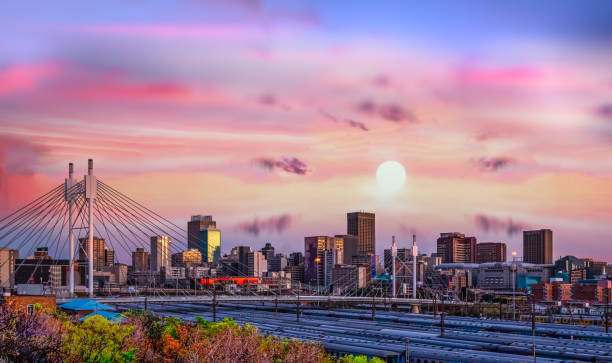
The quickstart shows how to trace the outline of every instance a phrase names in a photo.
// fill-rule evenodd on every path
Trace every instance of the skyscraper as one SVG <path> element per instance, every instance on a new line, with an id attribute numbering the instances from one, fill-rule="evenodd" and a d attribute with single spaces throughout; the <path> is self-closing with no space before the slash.
<path id="1" fill-rule="evenodd" d="M 539 229 L 541 230 L 523 231 L 523 262 L 537 264 L 553 264 L 553 240 L 552 231 L 549 229 Z"/>
<path id="2" fill-rule="evenodd" d="M 106 246 L 103 238 L 93 236 L 93 268 L 97 271 L 101 271 L 103 267 L 108 267 L 113 266 L 114 262 L 114 251 Z M 88 259 L 87 253 L 89 246 L 89 238 L 80 238 L 79 241 L 79 260 L 87 261 Z"/>
<path id="3" fill-rule="evenodd" d="M 359 255 L 358 250 L 358 237 L 353 235 L 336 235 L 335 238 L 336 240 L 341 239 L 342 243 L 343 254 L 342 259 L 342 264 L 351 264 L 352 258 L 354 256 Z"/>
<path id="4" fill-rule="evenodd" d="M 302 253 L 300 252 L 292 252 L 289 256 L 289 257 L 287 262 L 288 266 L 299 266 L 303 264 L 304 262 L 304 257 Z"/>
<path id="5" fill-rule="evenodd" d="M 358 238 L 358 255 L 366 255 L 375 254 L 375 213 L 359 212 L 353 212 L 351 213 L 347 213 L 347 234 L 357 236 Z"/>
<path id="6" fill-rule="evenodd" d="M 248 276 L 261 277 L 263 273 L 267 272 L 267 262 L 265 257 L 262 252 L 257 251 L 248 253 Z"/>
<path id="7" fill-rule="evenodd" d="M 270 244 L 272 243 L 266 243 L 264 247 L 261 250 L 261 251 L 266 259 L 267 260 L 274 256 L 275 250 L 275 248 Z"/>
<path id="8" fill-rule="evenodd" d="M 484 243 L 476 243 L 476 263 L 499 262 L 506 262 L 506 244 L 502 242 L 486 242 Z"/>
<path id="9" fill-rule="evenodd" d="M 162 267 L 167 268 L 171 267 L 171 238 L 167 236 L 153 236 L 150 240 L 151 246 L 150 263 L 150 267 L 152 271 L 159 272 Z"/>
<path id="10" fill-rule="evenodd" d="M 136 251 L 132 252 L 132 266 L 134 272 L 141 272 L 149 270 L 149 252 L 146 252 L 144 248 L 137 248 Z"/>
<path id="11" fill-rule="evenodd" d="M 437 239 L 437 255 L 442 258 L 442 263 L 476 263 L 476 237 L 465 237 L 465 234 L 454 232 L 451 233 L 441 233 L 440 238 Z"/>
<path id="12" fill-rule="evenodd" d="M 188 249 L 198 249 L 202 255 L 202 262 L 211 262 L 218 261 L 220 257 L 220 230 L 216 228 L 216 223 L 210 215 L 205 216 L 201 215 L 194 215 L 188 223 Z"/>
<path id="13" fill-rule="evenodd" d="M 304 257 L 304 278 L 306 283 L 322 283 L 324 278 L 323 272 L 324 254 L 325 250 L 329 249 L 333 244 L 333 237 L 323 236 L 304 237 L 305 252 Z"/>

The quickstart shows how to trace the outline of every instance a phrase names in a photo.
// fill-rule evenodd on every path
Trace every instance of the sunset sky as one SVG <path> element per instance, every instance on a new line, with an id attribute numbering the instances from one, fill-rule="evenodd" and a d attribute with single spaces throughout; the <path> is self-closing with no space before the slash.
<path id="1" fill-rule="evenodd" d="M 183 226 L 192 214 L 212 214 L 222 232 L 222 253 L 241 243 L 260 249 L 268 240 L 282 252 L 303 251 L 303 236 L 346 234 L 346 212 L 361 210 L 376 212 L 377 252 L 389 247 L 392 234 L 406 248 L 414 232 L 423 252 L 434 252 L 438 233 L 456 231 L 476 236 L 479 242 L 504 241 L 522 256 L 522 229 L 552 228 L 555 257 L 568 254 L 612 261 L 612 11 L 611 1 L 399 1 L 395 2 L 319 1 L 180 0 L 176 1 L 13 1 L 0 6 L 0 217 L 64 181 L 68 162 L 73 161 L 78 175 L 86 174 L 87 158 L 94 158 L 97 177 Z M 387 159 L 401 162 L 408 173 L 405 187 L 397 193 L 387 193 L 376 184 L 376 168 Z"/>

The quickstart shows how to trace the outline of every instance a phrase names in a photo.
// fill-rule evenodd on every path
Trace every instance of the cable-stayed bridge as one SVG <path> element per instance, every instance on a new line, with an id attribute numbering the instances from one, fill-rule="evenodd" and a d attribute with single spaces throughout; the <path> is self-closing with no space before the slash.
<path id="1" fill-rule="evenodd" d="M 59 185 L 0 220 L 0 252 L 4 251 L 0 260 L 0 271 L 9 271 L 11 282 L 20 271 L 27 270 L 30 275 L 28 281 L 38 283 L 35 278 L 37 270 L 42 269 L 46 261 L 60 257 L 67 258 L 68 272 L 62 299 L 74 298 L 77 292 L 75 271 L 80 271 L 81 285 L 86 286 L 86 292 L 92 298 L 98 290 L 98 300 L 119 304 L 142 301 L 145 294 L 151 303 L 191 301 L 204 302 L 242 301 L 281 302 L 289 303 L 326 302 L 421 305 L 434 303 L 434 300 L 399 298 L 385 296 L 381 289 L 373 289 L 367 292 L 353 287 L 354 281 L 340 281 L 345 288 L 339 293 L 329 295 L 329 289 L 292 282 L 284 286 L 279 282 L 276 287 L 263 292 L 253 288 L 235 293 L 220 291 L 216 288 L 184 286 L 179 287 L 178 280 L 175 287 L 149 285 L 134 289 L 108 289 L 102 294 L 94 279 L 101 266 L 120 262 L 119 255 L 126 259 L 138 248 L 147 248 L 151 237 L 166 236 L 171 242 L 160 251 L 167 262 L 172 253 L 188 250 L 188 231 L 97 178 L 93 171 L 93 160 L 89 159 L 87 172 L 81 180 L 75 177 L 73 164 L 69 163 L 69 173 L 63 184 Z M 223 265 L 235 277 L 245 277 L 244 269 Z M 5 253 L 12 250 L 22 255 L 35 257 L 17 259 L 15 254 Z M 99 244 L 102 239 L 110 248 L 104 249 Z M 7 279 L 0 274 L 0 283 L 5 284 Z M 37 249 L 45 247 L 46 255 Z"/>

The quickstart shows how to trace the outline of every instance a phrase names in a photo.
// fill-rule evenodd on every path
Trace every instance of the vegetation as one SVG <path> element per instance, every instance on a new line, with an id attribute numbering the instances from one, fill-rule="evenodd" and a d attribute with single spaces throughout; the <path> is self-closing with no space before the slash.
<path id="1" fill-rule="evenodd" d="M 36 362 L 246 362 L 310 362 L 380 363 L 380 359 L 374 358 L 347 356 L 338 360 L 325 352 L 321 343 L 304 342 L 259 334 L 256 328 L 247 324 L 240 325 L 231 320 L 226 319 L 218 323 L 211 323 L 197 316 L 195 323 L 185 322 L 173 317 L 163 318 L 147 312 L 138 311 L 128 313 L 122 323 L 113 323 L 99 316 L 94 316 L 82 322 L 61 312 L 49 311 L 37 307 L 31 315 L 9 306 L 0 306 L 0 361 L 17 362 L 25 361 Z"/>

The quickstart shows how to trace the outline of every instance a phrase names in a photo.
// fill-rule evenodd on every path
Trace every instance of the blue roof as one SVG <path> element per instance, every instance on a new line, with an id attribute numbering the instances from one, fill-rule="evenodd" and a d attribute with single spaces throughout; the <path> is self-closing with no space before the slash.
<path id="1" fill-rule="evenodd" d="M 115 310 L 115 308 L 111 306 L 97 302 L 93 300 L 87 299 L 76 299 L 69 302 L 63 304 L 59 306 L 61 308 L 71 310 Z"/>
<path id="2" fill-rule="evenodd" d="M 98 315 L 112 322 L 120 322 L 125 318 L 121 314 L 113 312 L 103 311 L 95 311 L 79 319 L 80 321 L 84 321 L 91 317 Z"/>

